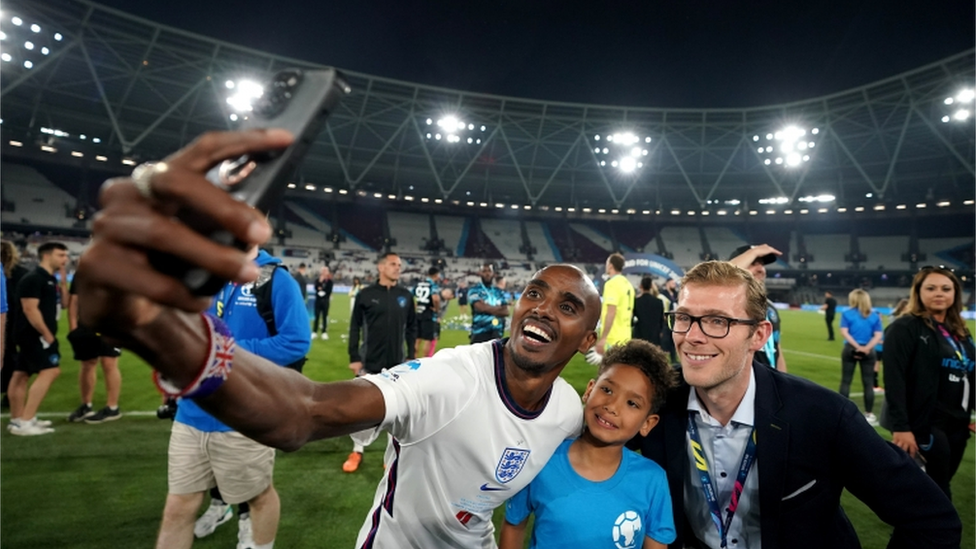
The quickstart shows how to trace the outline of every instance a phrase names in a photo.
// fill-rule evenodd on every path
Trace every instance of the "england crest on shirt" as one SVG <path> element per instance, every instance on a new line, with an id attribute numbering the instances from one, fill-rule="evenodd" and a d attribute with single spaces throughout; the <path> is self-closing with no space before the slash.
<path id="1" fill-rule="evenodd" d="M 496 467 L 496 479 L 501 483 L 507 483 L 514 479 L 522 470 L 531 450 L 507 447 L 504 451 Z"/>

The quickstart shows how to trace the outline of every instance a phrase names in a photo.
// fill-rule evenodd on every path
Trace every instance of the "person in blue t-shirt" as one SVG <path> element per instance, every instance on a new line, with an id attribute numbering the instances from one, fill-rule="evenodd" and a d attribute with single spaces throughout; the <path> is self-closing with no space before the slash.
<path id="1" fill-rule="evenodd" d="M 471 327 L 470 342 L 475 343 L 488 341 L 503 337 L 506 319 L 509 315 L 509 307 L 501 289 L 493 284 L 495 273 L 493 264 L 489 262 L 484 264 L 479 272 L 482 281 L 468 290 L 467 298 L 471 306 L 473 315 Z"/>
<path id="2" fill-rule="evenodd" d="M 637 432 L 646 435 L 659 421 L 657 413 L 676 379 L 667 355 L 659 348 L 643 340 L 632 340 L 625 344 L 611 348 L 604 357 L 596 380 L 590 381 L 584 394 L 584 428 L 580 438 L 565 440 L 534 480 L 506 503 L 506 514 L 499 540 L 499 549 L 522 549 L 529 514 L 536 514 L 530 547 L 577 547 L 619 549 L 643 548 L 663 549 L 676 538 L 671 499 L 665 472 L 661 467 L 623 447 Z"/>
<path id="3" fill-rule="evenodd" d="M 156 547 L 190 547 L 194 536 L 200 538 L 211 535 L 218 526 L 233 518 L 232 504 L 239 504 L 238 547 L 272 547 L 280 518 L 280 499 L 273 485 L 274 449 L 260 444 L 235 431 L 207 412 L 194 399 L 180 399 L 171 433 L 168 458 L 168 492 Z M 255 247 L 247 255 L 262 271 L 256 282 L 244 284 L 227 283 L 213 299 L 209 312 L 224 321 L 233 335 L 238 347 L 284 367 L 299 365 L 311 347 L 311 331 L 301 289 L 278 259 Z M 274 331 L 261 314 L 258 295 L 269 291 Z M 212 501 L 198 520 L 196 515 L 209 489 Z"/>
<path id="4" fill-rule="evenodd" d="M 845 342 L 841 354 L 842 378 L 838 393 L 848 398 L 856 364 L 860 364 L 865 406 L 865 418 L 873 427 L 879 424 L 873 412 L 874 396 L 874 369 L 877 359 L 876 345 L 883 340 L 883 329 L 880 314 L 872 310 L 872 304 L 869 294 L 861 289 L 856 289 L 849 293 L 849 308 L 842 313 L 840 324 L 841 334 Z"/>

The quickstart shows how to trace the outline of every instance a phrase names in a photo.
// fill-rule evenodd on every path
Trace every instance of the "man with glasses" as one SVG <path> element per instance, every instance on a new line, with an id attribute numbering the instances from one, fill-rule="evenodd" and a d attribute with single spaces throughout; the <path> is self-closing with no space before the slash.
<path id="1" fill-rule="evenodd" d="M 788 548 L 860 548 L 856 533 L 840 506 L 840 494 L 846 488 L 894 528 L 888 548 L 958 548 L 962 526 L 952 504 L 908 456 L 876 434 L 851 401 L 808 381 L 777 372 L 753 360 L 769 338 L 772 328 L 766 316 L 766 297 L 763 285 L 746 271 L 730 263 L 713 261 L 695 266 L 682 280 L 677 309 L 665 315 L 674 335 L 684 383 L 669 395 L 658 426 L 646 438 L 638 437 L 629 444 L 667 469 L 678 537 L 671 547 Z"/>

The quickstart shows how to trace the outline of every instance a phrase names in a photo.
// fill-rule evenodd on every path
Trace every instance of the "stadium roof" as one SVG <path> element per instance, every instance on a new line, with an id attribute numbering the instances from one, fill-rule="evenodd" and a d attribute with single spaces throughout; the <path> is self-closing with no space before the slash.
<path id="1" fill-rule="evenodd" d="M 641 210 L 759 205 L 761 199 L 778 198 L 785 208 L 808 196 L 834 196 L 839 206 L 972 199 L 976 191 L 974 116 L 963 117 L 959 110 L 975 111 L 972 97 L 959 94 L 976 86 L 976 53 L 972 49 L 856 89 L 791 103 L 748 108 L 696 109 L 629 107 L 533 100 L 452 90 L 344 70 L 354 91 L 334 113 L 296 179 L 294 194 L 329 191 L 457 202 L 519 208 L 593 207 Z M 6 2 L 0 22 L 6 59 L 0 64 L 4 154 L 11 154 L 11 141 L 22 143 L 21 150 L 46 146 L 69 162 L 104 162 L 106 166 L 161 157 L 207 130 L 233 128 L 225 81 L 267 77 L 281 68 L 318 66 L 175 29 L 81 0 L 15 1 Z M 790 153 L 776 134 L 793 137 Z"/>

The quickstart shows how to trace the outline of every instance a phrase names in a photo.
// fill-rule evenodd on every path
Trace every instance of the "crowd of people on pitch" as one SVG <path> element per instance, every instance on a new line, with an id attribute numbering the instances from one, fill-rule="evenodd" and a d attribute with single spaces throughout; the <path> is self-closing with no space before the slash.
<path id="1" fill-rule="evenodd" d="M 69 332 L 67 336 L 75 359 L 80 363 L 78 381 L 81 405 L 67 417 L 68 421 L 95 424 L 116 420 L 121 417 L 119 402 L 121 378 L 117 362 L 122 350 L 108 343 L 97 333 L 79 322 L 78 299 L 75 284 L 69 281 L 67 268 L 69 261 L 68 247 L 63 242 L 49 241 L 36 247 L 36 263 L 29 269 L 29 263 L 21 261 L 20 251 L 11 241 L 4 240 L 0 242 L 0 264 L 3 271 L 1 304 L 3 321 L 1 387 L 11 414 L 6 428 L 12 435 L 29 436 L 54 433 L 53 421 L 38 418 L 37 413 L 52 384 L 60 375 L 61 352 L 57 333 L 60 314 L 64 311 L 68 316 Z M 99 364 L 103 375 L 106 397 L 106 405 L 97 410 L 92 406 Z"/>
<path id="2" fill-rule="evenodd" d="M 354 446 L 342 470 L 357 471 L 366 446 L 385 433 L 384 471 L 355 547 L 522 547 L 528 534 L 531 546 L 640 547 L 861 547 L 839 501 L 845 488 L 892 527 L 889 548 L 958 548 L 962 525 L 949 490 L 970 436 L 976 348 L 961 315 L 962 286 L 951 270 L 926 266 L 915 277 L 905 312 L 882 331 L 859 294 L 840 325 L 846 343 L 842 368 L 849 387 L 854 362 L 873 372 L 868 357 L 884 332 L 885 396 L 881 422 L 893 435 L 888 443 L 849 398 L 786 372 L 778 314 L 766 298 L 765 270 L 781 253 L 768 245 L 743 246 L 726 261 L 704 261 L 658 292 L 642 279 L 640 296 L 623 274 L 622 256 L 609 256 L 601 295 L 587 273 L 570 264 L 549 265 L 534 274 L 513 302 L 489 262 L 463 294 L 472 316 L 469 344 L 436 351 L 441 314 L 454 295 L 443 288 L 435 266 L 411 290 L 400 284 L 402 260 L 393 252 L 377 259 L 375 281 L 355 288 L 348 342 L 350 380 L 319 384 L 301 374 L 313 336 L 302 291 L 280 261 L 258 248 L 272 233 L 264 217 L 208 183 L 205 168 L 216 159 L 287 146 L 293 137 L 280 130 L 209 133 L 168 158 L 137 186 L 128 178 L 109 181 L 102 190 L 102 212 L 74 279 L 77 303 L 66 285 L 64 246 L 52 241 L 38 249 L 39 265 L 15 283 L 17 357 L 10 386 L 12 434 L 45 434 L 52 428 L 35 417 L 40 401 L 58 374 L 57 313 L 59 302 L 77 315 L 73 323 L 139 355 L 154 369 L 153 381 L 166 398 L 179 399 L 168 450 L 168 492 L 156 547 L 186 547 L 238 514 L 239 548 L 273 548 L 281 504 L 273 484 L 274 449 L 293 450 L 312 440 L 350 435 Z M 146 252 L 159 248 L 227 281 L 212 299 L 202 300 L 175 278 L 155 270 Z M 189 205 L 224 228 L 247 247 L 245 251 L 216 244 L 174 220 L 170 213 Z M 590 353 L 597 367 L 582 397 L 559 375 L 576 354 Z M 318 272 L 315 297 L 328 297 L 331 272 Z M 491 514 L 504 505 L 505 520 L 496 540 Z M 173 237 L 164 245 L 146 236 L 163 231 Z M 211 503 L 197 517 L 208 492 Z M 92 411 L 86 401 L 76 414 Z"/>

